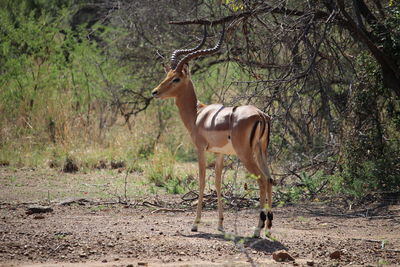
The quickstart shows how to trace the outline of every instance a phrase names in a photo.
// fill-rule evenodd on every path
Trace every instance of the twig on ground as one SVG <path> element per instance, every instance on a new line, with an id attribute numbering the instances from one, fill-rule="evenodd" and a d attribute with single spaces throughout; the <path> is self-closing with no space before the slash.
<path id="1" fill-rule="evenodd" d="M 183 201 L 183 202 L 188 201 L 193 201 L 197 199 L 198 198 L 198 194 L 192 190 L 184 194 L 181 198 Z M 189 196 L 192 195 L 191 197 Z"/>
<path id="2" fill-rule="evenodd" d="M 159 208 L 161 207 L 160 205 L 155 203 L 151 203 L 147 201 L 143 201 L 142 204 L 142 206 L 151 207 L 155 207 Z"/>
<path id="3" fill-rule="evenodd" d="M 88 199 L 84 198 L 70 198 L 63 200 L 57 203 L 57 205 L 65 206 L 68 205 L 75 204 L 75 203 L 79 204 L 90 203 L 94 203 L 94 202 Z"/>
<path id="4" fill-rule="evenodd" d="M 307 208 L 305 209 L 311 213 L 321 216 L 343 217 L 346 218 L 360 218 L 358 217 L 369 219 L 388 219 L 393 218 L 400 217 L 400 215 L 367 215 L 359 213 L 360 214 L 353 214 L 335 213 L 321 212 L 312 210 Z"/>
<path id="5" fill-rule="evenodd" d="M 188 211 L 184 209 L 180 209 L 166 208 L 160 208 L 155 210 L 154 210 L 150 213 L 166 212 L 185 212 Z"/>
<path id="6" fill-rule="evenodd" d="M 370 239 L 356 238 L 350 238 L 353 240 L 362 241 L 369 242 L 378 243 L 382 243 L 382 240 L 374 240 Z"/>

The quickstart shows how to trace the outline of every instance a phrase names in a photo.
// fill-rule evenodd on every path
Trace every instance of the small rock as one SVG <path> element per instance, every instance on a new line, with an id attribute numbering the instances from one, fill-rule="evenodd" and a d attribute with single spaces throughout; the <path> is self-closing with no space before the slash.
<path id="1" fill-rule="evenodd" d="M 331 259 L 340 259 L 342 254 L 341 251 L 337 250 L 338 251 L 335 251 L 331 253 L 329 254 L 331 255 L 329 255 Z"/>
<path id="2" fill-rule="evenodd" d="M 144 262 L 138 262 L 138 264 L 137 262 L 138 266 L 148 266 L 148 263 Z"/>
<path id="3" fill-rule="evenodd" d="M 127 264 L 126 267 L 133 267 L 133 264 Z"/>
<path id="4" fill-rule="evenodd" d="M 103 263 L 107 263 L 108 262 L 107 259 L 103 259 L 102 261 Z"/>
<path id="5" fill-rule="evenodd" d="M 307 266 L 314 266 L 314 261 L 308 261 L 306 262 Z"/>
<path id="6" fill-rule="evenodd" d="M 45 219 L 45 216 L 41 215 L 36 215 L 32 218 L 35 219 Z"/>
<path id="7" fill-rule="evenodd" d="M 276 251 L 272 254 L 272 258 L 276 261 L 278 262 L 289 261 L 294 261 L 294 259 L 288 252 L 284 250 L 279 250 L 281 251 Z"/>

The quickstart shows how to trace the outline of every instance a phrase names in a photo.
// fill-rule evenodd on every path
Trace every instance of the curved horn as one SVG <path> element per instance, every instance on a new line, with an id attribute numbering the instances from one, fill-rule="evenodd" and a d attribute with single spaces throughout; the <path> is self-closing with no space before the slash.
<path id="1" fill-rule="evenodd" d="M 191 49 L 186 49 L 174 50 L 171 56 L 171 69 L 175 69 L 178 63 L 177 61 L 179 56 L 181 55 L 185 55 L 196 51 L 200 49 L 205 43 L 207 38 L 207 28 L 205 24 L 204 26 L 204 34 L 203 39 L 200 44 L 195 47 Z"/>
<path id="2" fill-rule="evenodd" d="M 221 36 L 217 44 L 212 48 L 201 50 L 196 51 L 189 54 L 188 54 L 179 61 L 175 69 L 176 72 L 178 72 L 182 71 L 183 66 L 191 60 L 200 56 L 212 54 L 218 51 L 221 47 L 223 42 L 225 30 L 225 25 L 223 25 L 223 29 L 221 35 Z"/>

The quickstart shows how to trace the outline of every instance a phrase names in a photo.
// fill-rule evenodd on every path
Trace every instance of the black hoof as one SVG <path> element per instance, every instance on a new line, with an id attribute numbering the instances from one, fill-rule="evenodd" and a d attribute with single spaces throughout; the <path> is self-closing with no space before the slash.
<path id="1" fill-rule="evenodd" d="M 267 223 L 267 228 L 270 229 L 271 229 L 272 226 L 273 214 L 272 212 L 268 212 L 267 215 L 268 220 Z"/>

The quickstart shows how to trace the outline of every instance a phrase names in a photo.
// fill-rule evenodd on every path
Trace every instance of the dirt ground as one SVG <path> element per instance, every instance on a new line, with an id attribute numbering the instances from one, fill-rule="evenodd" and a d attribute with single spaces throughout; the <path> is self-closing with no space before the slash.
<path id="1" fill-rule="evenodd" d="M 387 266 L 400 264 L 400 204 L 397 199 L 385 204 L 373 203 L 368 206 L 349 209 L 338 203 L 306 203 L 274 208 L 273 239 L 263 237 L 259 239 L 250 238 L 257 221 L 258 213 L 255 209 L 245 208 L 238 210 L 230 209 L 225 211 L 225 235 L 217 231 L 217 210 L 204 210 L 199 232 L 190 232 L 191 224 L 194 218 L 194 208 L 180 208 L 181 196 L 164 196 L 163 201 L 170 204 L 166 209 L 156 206 L 159 197 L 143 196 L 132 199 L 128 205 L 90 199 L 87 195 L 80 201 L 81 196 L 67 199 L 30 199 L 40 183 L 43 195 L 46 190 L 42 182 L 50 176 L 45 171 L 12 170 L 1 168 L 0 176 L 0 266 L 213 266 L 341 266 L 352 265 Z M 272 253 L 285 249 L 295 260 L 279 264 L 272 257 Z M 52 210 L 45 213 L 26 214 L 28 209 L 33 203 L 49 206 Z M 65 183 L 60 190 L 65 190 L 69 183 Z M 92 174 L 85 174 L 87 178 Z"/>

